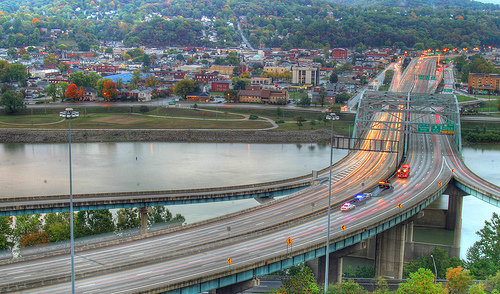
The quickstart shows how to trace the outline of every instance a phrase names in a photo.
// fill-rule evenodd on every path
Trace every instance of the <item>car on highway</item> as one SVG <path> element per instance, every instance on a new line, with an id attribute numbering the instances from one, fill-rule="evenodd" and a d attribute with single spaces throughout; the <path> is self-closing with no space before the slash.
<path id="1" fill-rule="evenodd" d="M 403 164 L 397 171 L 397 177 L 400 178 L 408 178 L 410 174 L 410 165 L 408 164 Z"/>
<path id="2" fill-rule="evenodd" d="M 372 193 L 359 193 L 355 195 L 353 202 L 356 203 L 364 203 L 365 201 L 373 196 Z"/>
<path id="3" fill-rule="evenodd" d="M 346 202 L 341 206 L 340 210 L 341 208 L 341 211 L 348 211 L 355 208 L 355 205 L 350 202 Z"/>
<path id="4" fill-rule="evenodd" d="M 387 181 L 379 181 L 378 185 L 379 187 L 380 188 L 384 190 L 387 189 L 389 189 L 393 186 Z"/>

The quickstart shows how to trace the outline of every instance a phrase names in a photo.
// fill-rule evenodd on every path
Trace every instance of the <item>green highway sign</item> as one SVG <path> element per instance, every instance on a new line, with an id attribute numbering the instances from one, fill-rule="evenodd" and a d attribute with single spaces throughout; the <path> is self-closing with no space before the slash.
<path id="1" fill-rule="evenodd" d="M 425 75 L 420 75 L 418 76 L 420 80 L 424 80 L 425 79 Z"/>
<path id="2" fill-rule="evenodd" d="M 436 76 L 430 76 L 430 80 L 436 80 Z"/>
<path id="3" fill-rule="evenodd" d="M 441 133 L 450 134 L 454 134 L 455 132 L 455 124 L 451 123 L 446 123 L 442 125 Z"/>
<path id="4" fill-rule="evenodd" d="M 430 130 L 431 133 L 441 133 L 441 130 L 442 124 L 432 124 Z"/>
<path id="5" fill-rule="evenodd" d="M 443 92 L 449 92 L 449 93 L 453 92 L 453 89 L 444 89 Z"/>
<path id="6" fill-rule="evenodd" d="M 430 132 L 430 124 L 420 123 L 418 126 L 418 132 Z"/>

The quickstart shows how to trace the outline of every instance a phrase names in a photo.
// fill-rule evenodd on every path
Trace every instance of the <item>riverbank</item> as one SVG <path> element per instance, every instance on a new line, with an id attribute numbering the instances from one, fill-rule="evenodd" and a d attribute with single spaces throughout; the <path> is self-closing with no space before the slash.
<path id="1" fill-rule="evenodd" d="M 330 139 L 330 131 L 325 129 L 313 130 L 279 131 L 274 130 L 266 131 L 232 130 L 129 130 L 112 129 L 114 130 L 72 130 L 71 136 L 73 142 L 85 143 L 100 142 L 196 142 L 219 143 L 307 143 L 328 142 Z M 0 143 L 63 143 L 68 141 L 68 131 L 64 130 L 54 130 L 2 129 L 0 132 Z"/>

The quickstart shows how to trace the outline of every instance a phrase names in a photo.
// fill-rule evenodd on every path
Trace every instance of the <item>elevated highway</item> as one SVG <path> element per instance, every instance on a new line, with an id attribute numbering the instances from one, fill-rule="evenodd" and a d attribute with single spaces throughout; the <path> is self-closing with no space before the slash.
<path id="1" fill-rule="evenodd" d="M 326 214 L 328 187 L 326 183 L 320 183 L 278 200 L 241 212 L 210 221 L 174 230 L 167 234 L 118 245 L 80 252 L 76 255 L 77 292 L 86 293 L 198 293 L 243 281 L 287 267 L 291 265 L 321 257 L 325 254 Z M 500 188 L 487 183 L 467 170 L 461 159 L 454 141 L 449 135 L 410 133 L 408 141 L 406 162 L 412 165 L 412 176 L 406 180 L 398 179 L 393 181 L 394 189 L 349 212 L 340 212 L 338 208 L 341 202 L 357 193 L 375 186 L 379 180 L 389 178 L 400 163 L 402 153 L 384 153 L 359 150 L 352 152 L 333 168 L 332 190 L 333 200 L 331 251 L 336 251 L 381 233 L 412 217 L 441 195 L 453 179 L 497 205 L 500 198 Z M 27 293 L 67 293 L 70 288 L 69 279 L 69 259 L 67 255 L 45 257 L 38 260 L 7 264 L 0 267 L 0 292 L 23 290 Z M 374 113 L 372 127 L 363 134 L 369 138 L 402 140 L 404 115 L 401 109 L 388 109 L 386 113 Z M 423 122 L 429 122 L 441 118 L 428 114 L 418 118 Z M 291 247 L 285 241 L 289 236 L 294 241 Z M 422 86 L 422 89 L 431 89 L 435 86 Z"/>

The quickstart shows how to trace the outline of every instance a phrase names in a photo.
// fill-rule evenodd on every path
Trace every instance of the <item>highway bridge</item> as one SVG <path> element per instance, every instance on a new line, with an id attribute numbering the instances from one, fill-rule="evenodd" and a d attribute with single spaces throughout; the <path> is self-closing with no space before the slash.
<path id="1" fill-rule="evenodd" d="M 406 223 L 447 190 L 455 206 L 459 207 L 460 201 L 450 187 L 455 186 L 498 207 L 500 203 L 500 188 L 484 181 L 468 170 L 460 156 L 459 135 L 426 132 L 418 129 L 420 125 L 453 123 L 459 131 L 459 120 L 454 116 L 458 109 L 444 109 L 448 106 L 437 102 L 456 100 L 453 95 L 429 97 L 430 103 L 424 106 L 422 96 L 410 93 L 433 93 L 438 80 L 419 80 L 418 75 L 436 73 L 436 58 L 422 58 L 411 63 L 394 89 L 402 94 L 380 93 L 366 93 L 358 112 L 357 131 L 363 138 L 404 141 L 398 153 L 365 151 L 362 145 L 333 167 L 332 189 L 333 201 L 330 247 L 331 252 L 336 252 L 377 236 L 376 274 L 398 278 L 402 275 L 402 258 Z M 247 210 L 200 223 L 175 229 L 165 234 L 116 245 L 78 252 L 75 259 L 78 293 L 197 293 L 214 289 L 227 289 L 232 285 L 300 263 L 324 258 L 326 244 L 328 185 L 324 182 L 319 182 L 293 194 Z M 70 289 L 70 260 L 68 255 L 55 255 L 33 260 L 5 264 L 0 267 L 0 292 L 49 293 L 67 293 Z M 362 191 L 368 191 L 376 186 L 379 180 L 389 179 L 402 161 L 411 165 L 413 174 L 407 179 L 392 179 L 393 189 L 348 212 L 341 212 L 338 208 L 343 201 Z"/>

